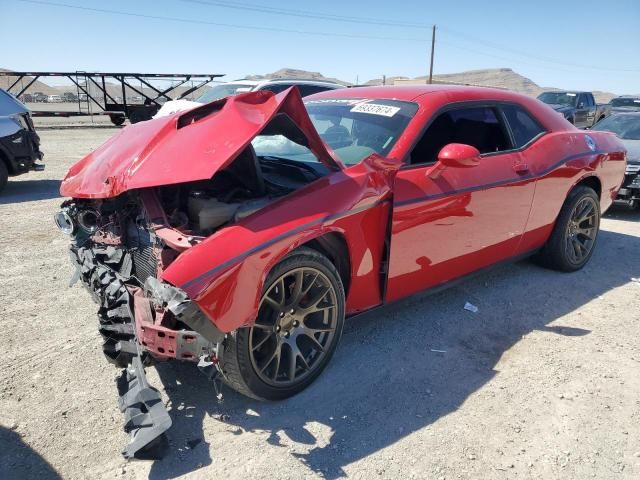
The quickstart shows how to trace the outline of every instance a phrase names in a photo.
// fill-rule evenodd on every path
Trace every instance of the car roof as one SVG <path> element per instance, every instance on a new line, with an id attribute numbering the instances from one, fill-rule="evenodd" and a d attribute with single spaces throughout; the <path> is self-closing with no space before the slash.
<path id="1" fill-rule="evenodd" d="M 627 111 L 614 111 L 608 116 L 640 116 L 640 111 L 629 110 Z"/>
<path id="2" fill-rule="evenodd" d="M 344 86 L 337 83 L 329 81 L 311 79 L 289 78 L 274 78 L 272 79 L 266 79 L 254 80 L 242 79 L 226 82 L 228 84 L 240 84 L 249 87 L 254 87 L 273 84 L 280 84 L 284 83 L 291 84 L 325 86 L 331 88 L 339 88 Z"/>
<path id="3" fill-rule="evenodd" d="M 362 98 L 413 101 L 420 104 L 425 101 L 427 96 L 433 94 L 451 94 L 451 101 L 463 101 L 470 97 L 474 99 L 498 100 L 526 102 L 532 98 L 511 91 L 494 88 L 457 85 L 417 85 L 415 86 L 378 86 L 356 87 L 324 91 L 305 98 L 308 99 L 333 98 Z"/>
<path id="4" fill-rule="evenodd" d="M 545 93 L 558 93 L 563 94 L 561 93 L 578 94 L 592 94 L 592 92 L 588 91 L 568 90 L 546 90 L 542 92 L 537 96 L 544 94 Z"/>

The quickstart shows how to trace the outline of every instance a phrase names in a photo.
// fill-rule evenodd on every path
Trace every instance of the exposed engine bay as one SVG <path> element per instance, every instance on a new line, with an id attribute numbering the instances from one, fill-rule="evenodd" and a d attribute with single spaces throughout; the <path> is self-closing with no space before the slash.
<path id="1" fill-rule="evenodd" d="M 264 208 L 274 201 L 322 176 L 324 168 L 272 157 L 259 159 L 250 144 L 235 160 L 208 180 L 131 191 L 114 198 L 101 200 L 77 199 L 65 201 L 55 218 L 58 227 L 73 238 L 69 253 L 77 268 L 72 283 L 80 279 L 99 306 L 98 315 L 105 357 L 114 365 L 125 369 L 119 381 L 120 407 L 125 417 L 125 429 L 130 435 L 130 441 L 123 453 L 126 458 L 158 457 L 165 443 L 164 433 L 171 425 L 171 420 L 161 402 L 160 394 L 146 382 L 143 367 L 157 361 L 176 359 L 197 362 L 208 369 L 208 375 L 223 374 L 218 365 L 225 336 L 180 289 L 159 280 L 162 272 L 184 251 L 226 226 L 231 225 Z"/>
<path id="2" fill-rule="evenodd" d="M 263 208 L 276 199 L 296 190 L 323 175 L 324 167 L 319 165 L 314 167 L 302 162 L 287 161 L 286 159 L 265 157 L 258 159 L 253 147 L 249 145 L 228 167 L 218 173 L 210 180 L 159 188 L 160 201 L 169 221 L 170 226 L 185 233 L 202 236 L 208 236 L 223 225 L 235 223 Z"/>

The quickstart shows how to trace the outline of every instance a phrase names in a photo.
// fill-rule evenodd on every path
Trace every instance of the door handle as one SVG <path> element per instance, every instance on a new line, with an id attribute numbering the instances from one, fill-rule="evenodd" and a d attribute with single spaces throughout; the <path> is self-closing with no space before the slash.
<path id="1" fill-rule="evenodd" d="M 514 163 L 513 165 L 513 169 L 516 173 L 520 174 L 524 174 L 529 172 L 529 168 L 528 164 L 524 163 Z"/>

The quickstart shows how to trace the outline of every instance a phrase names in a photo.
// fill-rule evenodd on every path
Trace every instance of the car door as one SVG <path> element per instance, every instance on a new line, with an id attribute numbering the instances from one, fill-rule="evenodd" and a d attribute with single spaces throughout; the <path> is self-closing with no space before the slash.
<path id="1" fill-rule="evenodd" d="M 586 93 L 585 96 L 586 101 L 585 105 L 586 109 L 586 123 L 585 128 L 593 126 L 596 118 L 597 108 L 594 97 L 591 93 Z"/>
<path id="2" fill-rule="evenodd" d="M 580 128 L 585 128 L 592 125 L 595 114 L 595 105 L 592 96 L 585 93 L 580 93 L 578 96 L 576 106 L 575 120 L 574 125 Z"/>
<path id="3" fill-rule="evenodd" d="M 528 175 L 528 167 L 506 123 L 504 114 L 497 104 L 466 104 L 448 108 L 435 114 L 411 152 L 405 166 L 398 171 L 395 181 L 386 297 L 386 301 L 392 301 L 424 289 L 436 286 L 515 255 L 527 221 L 533 197 L 535 181 Z M 436 161 L 438 152 L 448 143 L 462 143 L 474 146 L 481 152 L 480 163 L 470 168 L 447 167 L 443 169 Z"/>

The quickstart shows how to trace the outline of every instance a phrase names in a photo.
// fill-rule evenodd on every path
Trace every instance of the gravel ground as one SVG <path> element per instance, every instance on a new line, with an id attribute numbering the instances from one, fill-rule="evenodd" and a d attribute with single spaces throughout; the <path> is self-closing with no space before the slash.
<path id="1" fill-rule="evenodd" d="M 59 181 L 68 167 L 115 132 L 116 128 L 41 131 L 47 171 L 14 178 L 0 198 L 0 346 L 0 478 L 293 478 L 471 478 L 640 479 L 640 283 L 630 279 L 640 277 L 640 215 L 617 207 L 603 221 L 599 244 L 590 264 L 577 274 L 558 274 L 525 262 L 500 268 L 436 295 L 417 297 L 349 321 L 341 346 L 327 371 L 304 393 L 280 403 L 259 403 L 225 389 L 224 403 L 218 403 L 212 387 L 193 365 L 168 363 L 148 370 L 149 381 L 160 388 L 172 410 L 171 451 L 162 462 L 124 462 L 119 453 L 126 441 L 114 383 L 117 371 L 103 359 L 93 304 L 84 289 L 66 287 L 72 271 L 66 252 L 67 239 L 55 229 L 51 217 L 61 201 L 57 193 Z M 462 309 L 467 300 L 480 308 L 476 314 Z"/>

